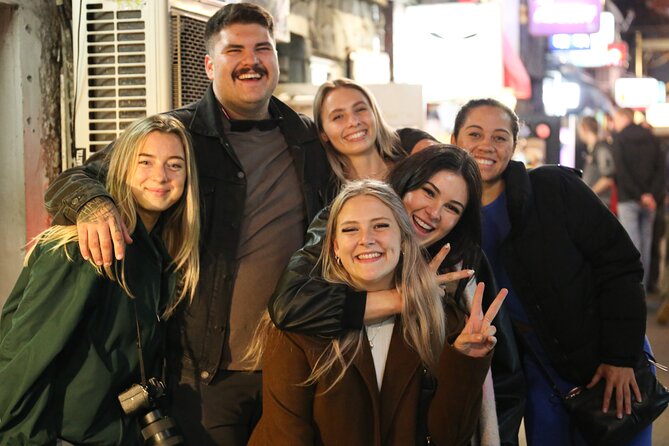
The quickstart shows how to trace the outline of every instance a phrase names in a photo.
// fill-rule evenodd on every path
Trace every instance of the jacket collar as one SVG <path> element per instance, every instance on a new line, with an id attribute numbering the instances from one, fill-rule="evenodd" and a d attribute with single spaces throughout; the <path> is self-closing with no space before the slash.
<path id="1" fill-rule="evenodd" d="M 511 160 L 503 174 L 503 178 L 505 182 L 505 190 L 507 197 L 507 207 L 511 224 L 511 236 L 522 230 L 527 220 L 527 216 L 530 210 L 530 206 L 532 198 L 532 189 L 528 173 L 523 163 L 518 161 Z"/>

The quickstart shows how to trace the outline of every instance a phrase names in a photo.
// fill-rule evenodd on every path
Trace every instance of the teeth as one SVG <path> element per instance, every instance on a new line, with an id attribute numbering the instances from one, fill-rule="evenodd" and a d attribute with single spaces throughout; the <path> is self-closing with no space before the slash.
<path id="1" fill-rule="evenodd" d="M 244 79 L 257 79 L 261 78 L 261 75 L 257 73 L 247 73 L 245 74 L 239 75 L 238 78 L 243 80 Z"/>
<path id="2" fill-rule="evenodd" d="M 493 165 L 494 162 L 491 160 L 486 159 L 476 158 L 476 162 L 479 164 L 484 165 L 490 166 L 488 165 Z"/>
<path id="3" fill-rule="evenodd" d="M 435 229 L 430 225 L 418 218 L 419 217 L 414 216 L 414 220 L 418 225 L 419 226 L 427 231 L 431 231 Z"/>
<path id="4" fill-rule="evenodd" d="M 366 132 L 367 131 L 363 130 L 347 136 L 346 139 L 356 139 L 365 136 Z"/>
<path id="5" fill-rule="evenodd" d="M 381 256 L 381 254 L 377 252 L 373 252 L 375 253 L 369 253 L 358 255 L 358 258 L 362 260 L 377 258 Z"/>

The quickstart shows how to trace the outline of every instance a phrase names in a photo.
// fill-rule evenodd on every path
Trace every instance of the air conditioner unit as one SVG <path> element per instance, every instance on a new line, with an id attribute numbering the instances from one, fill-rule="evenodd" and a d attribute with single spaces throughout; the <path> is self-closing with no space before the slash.
<path id="1" fill-rule="evenodd" d="M 210 4 L 189 0 L 170 0 L 170 36 L 172 52 L 172 107 L 175 108 L 183 106 L 198 100 L 203 96 L 210 82 L 204 68 L 204 59 L 206 52 L 204 44 L 204 33 L 207 20 L 226 2 L 220 2 L 209 0 Z"/>
<path id="2" fill-rule="evenodd" d="M 77 164 L 115 139 L 128 124 L 139 118 L 170 109 L 171 89 L 167 0 L 80 0 L 73 1 L 73 47 L 75 87 L 74 97 L 75 141 L 78 156 L 71 164 Z"/>

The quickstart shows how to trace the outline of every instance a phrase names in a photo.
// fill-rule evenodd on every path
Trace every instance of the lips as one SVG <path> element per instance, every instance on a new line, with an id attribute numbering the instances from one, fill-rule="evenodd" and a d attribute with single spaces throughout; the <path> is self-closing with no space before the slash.
<path id="1" fill-rule="evenodd" d="M 475 159 L 478 164 L 482 166 L 491 166 L 496 163 L 495 162 L 495 161 L 488 159 L 484 158 L 480 158 L 476 157 Z"/>
<path id="2" fill-rule="evenodd" d="M 356 255 L 355 258 L 360 262 L 373 262 L 377 260 L 382 257 L 383 254 L 380 252 L 366 252 L 368 253 L 364 253 Z"/>
<path id="3" fill-rule="evenodd" d="M 429 224 L 423 220 L 418 217 L 414 215 L 412 218 L 414 225 L 419 233 L 427 234 L 435 230 L 435 227 Z"/>
<path id="4" fill-rule="evenodd" d="M 356 132 L 349 135 L 344 136 L 344 139 L 350 142 L 355 142 L 362 139 L 366 137 L 367 134 L 367 130 L 359 130 L 361 131 L 356 131 Z"/>
<path id="5" fill-rule="evenodd" d="M 157 189 L 147 188 L 146 191 L 151 194 L 154 195 L 161 197 L 166 195 L 171 191 L 168 189 Z"/>
<path id="6" fill-rule="evenodd" d="M 251 67 L 246 67 L 236 70 L 233 74 L 233 78 L 244 81 L 253 80 L 258 80 L 267 75 L 267 71 L 259 64 L 256 64 Z"/>

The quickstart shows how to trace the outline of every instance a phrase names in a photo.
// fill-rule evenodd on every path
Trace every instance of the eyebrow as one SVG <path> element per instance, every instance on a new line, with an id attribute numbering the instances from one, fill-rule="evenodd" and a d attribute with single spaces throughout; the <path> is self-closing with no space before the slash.
<path id="1" fill-rule="evenodd" d="M 387 217 L 378 217 L 371 219 L 370 222 L 376 222 L 380 221 L 391 222 L 391 218 Z M 346 220 L 348 221 L 341 222 L 340 225 L 359 223 L 361 222 L 357 220 Z"/>
<path id="2" fill-rule="evenodd" d="M 465 127 L 466 129 L 473 128 L 474 128 L 482 130 L 484 129 L 480 126 L 475 124 L 471 124 Z M 502 128 L 496 128 L 498 129 L 494 129 L 493 132 L 497 131 L 501 131 L 511 135 L 511 133 L 508 129 Z"/>
<path id="3" fill-rule="evenodd" d="M 138 157 L 145 156 L 145 157 L 156 158 L 156 156 L 152 154 L 140 152 L 138 155 Z M 183 161 L 185 161 L 185 158 L 181 156 L 177 155 L 167 158 L 170 159 L 179 159 Z"/>
<path id="4" fill-rule="evenodd" d="M 426 181 L 425 184 L 428 184 L 436 190 L 438 194 L 441 194 L 441 192 L 439 188 L 436 185 L 429 181 Z M 465 209 L 465 205 L 457 200 L 449 200 L 449 203 L 453 203 L 458 205 L 462 207 L 462 209 Z"/>
<path id="5" fill-rule="evenodd" d="M 223 48 L 223 50 L 232 49 L 241 49 L 245 48 L 245 46 L 241 44 L 236 44 L 232 43 L 227 45 Z M 254 44 L 254 48 L 268 46 L 272 47 L 273 46 L 271 41 L 265 41 Z"/>

